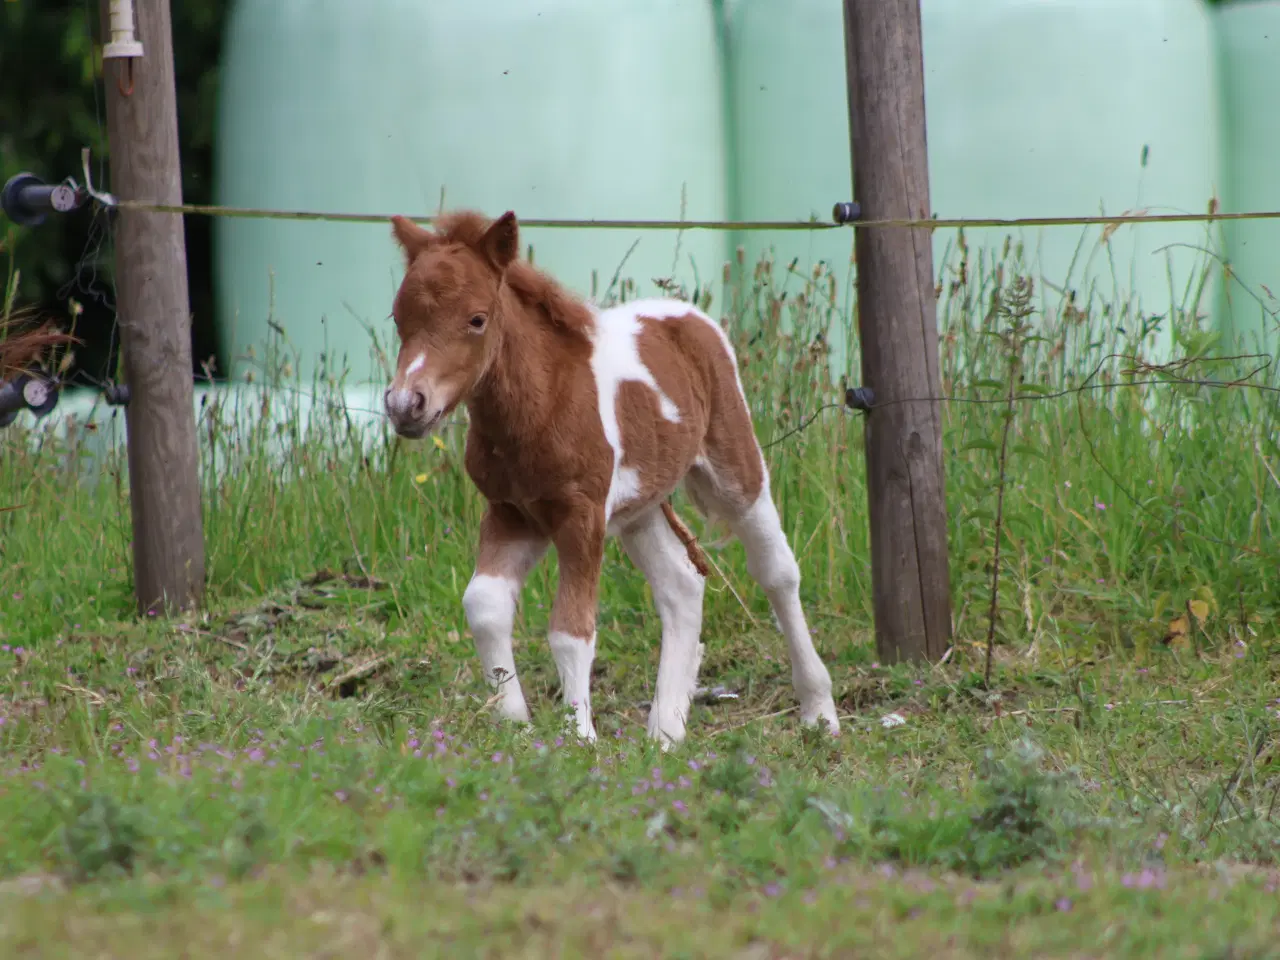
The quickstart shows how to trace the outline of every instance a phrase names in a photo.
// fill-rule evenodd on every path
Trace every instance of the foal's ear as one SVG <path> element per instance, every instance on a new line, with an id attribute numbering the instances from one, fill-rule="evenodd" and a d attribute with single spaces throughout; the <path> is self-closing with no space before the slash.
<path id="1" fill-rule="evenodd" d="M 407 218 L 398 215 L 391 218 L 392 230 L 394 236 L 404 252 L 407 265 L 411 265 L 418 256 L 431 246 L 435 238 L 432 234 Z"/>
<path id="2" fill-rule="evenodd" d="M 507 211 L 490 226 L 480 240 L 479 247 L 481 251 L 493 265 L 501 271 L 505 269 L 518 256 L 519 230 L 516 217 L 513 211 Z"/>

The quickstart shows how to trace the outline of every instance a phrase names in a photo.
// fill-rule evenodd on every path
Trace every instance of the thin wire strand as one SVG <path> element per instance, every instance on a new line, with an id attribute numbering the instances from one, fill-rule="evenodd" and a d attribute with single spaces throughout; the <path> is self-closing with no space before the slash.
<path id="1" fill-rule="evenodd" d="M 799 424 L 780 436 L 762 445 L 762 450 L 767 450 L 804 431 L 823 413 L 831 409 L 844 408 L 846 404 L 838 402 L 834 402 L 823 405 L 813 412 Z"/>
<path id="2" fill-rule="evenodd" d="M 1154 385 L 1176 385 L 1226 389 L 1239 388 L 1280 394 L 1280 386 L 1255 382 L 1254 378 L 1270 368 L 1274 359 L 1266 354 L 1242 354 L 1219 357 L 1201 356 L 1186 358 L 1163 365 L 1146 363 L 1130 355 L 1113 353 L 1103 357 L 1079 385 L 1052 392 L 1014 395 L 1013 402 L 1041 402 L 1071 397 L 1090 392 Z M 1251 361 L 1263 361 L 1242 377 L 1230 380 L 1181 377 L 1175 372 L 1194 364 Z M 945 394 L 874 401 L 867 406 L 866 412 L 901 404 L 926 402 L 932 403 L 983 405 L 1003 405 L 1009 402 L 1008 396 L 990 398 L 957 396 Z M 1128 361 L 1133 369 L 1162 373 L 1166 376 L 1109 383 L 1094 383 L 1108 362 L 1114 360 Z M 823 413 L 834 408 L 851 409 L 845 402 L 832 402 L 823 405 L 806 417 L 801 423 L 761 447 L 767 449 L 807 429 Z"/>
<path id="3" fill-rule="evenodd" d="M 946 229 L 1039 227 L 1050 226 L 1118 226 L 1142 223 L 1185 223 L 1280 219 L 1280 211 L 1248 211 L 1233 213 L 1120 214 L 1067 217 L 983 218 L 881 218 L 838 223 L 828 220 L 674 220 L 529 218 L 520 220 L 521 225 L 528 228 L 557 229 L 767 231 L 820 231 L 849 227 L 857 229 L 876 228 Z M 118 200 L 113 209 L 233 218 L 376 223 L 388 222 L 393 214 L 349 213 L 224 206 L 207 204 L 160 204 L 137 200 Z M 406 217 L 421 225 L 431 225 L 436 217 Z"/>
<path id="4" fill-rule="evenodd" d="M 1078 421 L 1092 460 L 1134 506 L 1155 520 L 1167 520 L 1128 488 L 1100 458 L 1086 423 L 1082 398 L 1084 394 L 1100 390 L 1126 389 L 1141 386 L 1188 386 L 1221 389 L 1250 389 L 1262 392 L 1280 394 L 1280 387 L 1254 382 L 1254 378 L 1270 368 L 1273 358 L 1263 354 L 1245 354 L 1221 357 L 1190 357 L 1162 365 L 1148 364 L 1130 355 L 1113 353 L 1103 357 L 1080 385 L 1049 393 L 986 398 L 947 395 L 909 398 L 873 402 L 864 412 L 909 402 L 931 402 L 980 405 L 1016 402 L 1046 402 L 1073 396 L 1076 400 Z M 1245 375 L 1233 380 L 1181 377 L 1178 372 L 1194 364 L 1250 361 L 1262 361 Z M 1139 369 L 1162 373 L 1163 377 L 1107 383 L 1094 382 L 1108 362 L 1113 360 L 1125 361 L 1132 365 L 1130 372 Z M 832 402 L 820 406 L 790 430 L 762 445 L 762 450 L 768 450 L 805 431 L 825 412 L 838 408 L 852 410 L 847 403 Z M 1263 558 L 1273 558 L 1280 562 L 1280 553 L 1275 553 L 1245 544 L 1221 539 L 1185 526 L 1184 533 L 1203 541 Z M 210 384 L 234 385 L 234 380 L 212 377 L 196 378 Z M 301 389 L 284 387 L 288 391 L 317 402 L 320 398 Z M 378 416 L 380 412 L 342 405 L 348 411 Z M 108 385 L 85 372 L 80 377 L 104 388 Z M 1173 507 L 1174 520 L 1183 512 Z M 452 419 L 447 425 L 458 425 Z"/>
<path id="5" fill-rule="evenodd" d="M 1044 402 L 1070 397 L 1075 398 L 1079 424 L 1092 460 L 1124 497 L 1145 514 L 1158 521 L 1168 521 L 1168 517 L 1162 516 L 1127 487 L 1101 459 L 1087 425 L 1082 398 L 1088 392 L 1146 386 L 1188 386 L 1221 389 L 1249 389 L 1266 393 L 1280 394 L 1280 387 L 1265 383 L 1256 383 L 1253 379 L 1271 367 L 1274 358 L 1264 354 L 1247 354 L 1219 357 L 1188 357 L 1162 365 L 1145 363 L 1130 355 L 1113 353 L 1103 357 L 1080 385 L 1049 393 L 1014 395 L 1013 402 Z M 1181 377 L 1178 372 L 1194 364 L 1252 361 L 1263 361 L 1241 377 L 1233 380 Z M 867 412 L 901 403 L 931 402 L 982 405 L 995 404 L 1008 405 L 1010 397 L 982 398 L 943 395 L 878 401 L 869 405 Z M 1094 382 L 1108 362 L 1114 360 L 1127 361 L 1133 370 L 1147 370 L 1165 374 L 1161 377 L 1109 383 Z M 1206 542 L 1263 558 L 1280 560 L 1280 554 L 1242 543 L 1221 539 L 1189 527 L 1182 527 L 1186 534 Z M 822 406 L 794 428 L 763 447 L 767 449 L 805 430 L 825 411 L 835 407 L 850 409 L 847 404 L 830 403 Z M 1174 521 L 1184 513 L 1175 506 L 1172 510 Z"/>

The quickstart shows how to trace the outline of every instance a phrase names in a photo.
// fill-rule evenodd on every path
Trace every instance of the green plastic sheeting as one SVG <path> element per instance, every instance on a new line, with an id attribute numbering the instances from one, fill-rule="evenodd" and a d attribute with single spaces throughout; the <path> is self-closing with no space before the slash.
<path id="1" fill-rule="evenodd" d="M 730 154 L 734 219 L 786 221 L 812 219 L 830 221 L 833 204 L 852 198 L 842 3 L 837 0 L 789 0 L 784 4 L 763 0 L 730 0 L 727 8 L 727 69 L 732 147 Z M 745 269 L 751 271 L 764 253 L 774 254 L 774 282 L 788 291 L 799 292 L 819 262 L 825 263 L 837 276 L 836 299 L 841 307 L 848 302 L 854 235 L 852 230 L 766 231 L 737 233 L 731 239 L 744 250 Z M 793 274 L 786 271 L 792 259 L 798 260 Z"/>
<path id="2" fill-rule="evenodd" d="M 218 141 L 217 201 L 229 205 L 384 213 L 433 213 L 440 203 L 539 218 L 679 218 L 698 219 L 823 219 L 851 193 L 841 0 L 236 0 L 227 37 Z M 1229 205 L 1276 207 L 1280 186 L 1269 165 L 1277 135 L 1265 122 L 1279 70 L 1258 37 L 1276 17 L 1274 3 L 1228 5 L 1212 13 L 1202 0 L 922 0 L 932 207 L 943 218 L 1061 216 L 1132 211 L 1202 212 L 1227 180 Z M 347 356 L 352 382 L 381 381 L 366 326 L 394 341 L 387 314 L 403 266 L 385 225 L 223 219 L 217 233 L 219 310 L 228 354 L 265 341 L 272 283 L 275 321 L 302 352 L 304 374 L 322 354 Z M 749 266 L 770 246 L 776 251 L 775 277 L 796 291 L 803 279 L 782 276 L 791 259 L 805 277 L 820 259 L 835 269 L 840 308 L 848 308 L 853 231 L 744 233 L 526 230 L 536 260 L 581 293 L 603 292 L 634 244 L 621 275 L 635 278 L 643 295 L 663 276 L 718 290 L 722 266 L 741 243 Z M 1100 245 L 1101 227 L 1035 228 L 1019 232 L 1048 310 L 1056 309 L 1063 285 L 1084 299 L 1161 314 L 1192 304 L 1219 232 L 1200 223 L 1125 226 Z M 1242 273 L 1265 277 L 1267 226 L 1234 229 L 1232 255 Z M 1009 230 L 973 229 L 968 244 L 998 252 Z M 934 232 L 937 268 L 942 274 L 956 231 Z M 1217 271 L 1197 300 L 1202 313 L 1217 307 Z"/>
<path id="3" fill-rule="evenodd" d="M 728 213 L 717 7 L 713 3 L 670 0 L 238 0 L 232 14 L 225 48 L 218 139 L 217 202 L 232 206 L 429 215 L 440 207 L 473 206 L 494 217 L 509 208 L 525 218 L 680 218 L 683 198 L 685 219 L 724 219 Z M 403 264 L 386 225 L 227 219 L 217 225 L 217 278 L 223 336 L 234 355 L 264 343 L 273 290 L 273 319 L 302 354 L 301 371 L 307 377 L 323 351 L 349 369 L 348 382 L 377 382 L 385 376 L 371 354 L 369 328 L 395 344 L 388 315 Z M 635 242 L 621 275 L 635 277 L 640 293 L 656 293 L 652 279 L 672 276 L 692 288 L 696 273 L 718 277 L 728 251 L 723 234 L 530 229 L 523 236 L 539 263 L 582 294 L 603 291 Z"/>
<path id="4" fill-rule="evenodd" d="M 1273 120 L 1280 97 L 1280 1 L 1229 4 L 1216 11 L 1224 108 L 1226 150 L 1225 209 L 1231 212 L 1280 210 L 1280 126 Z M 1238 350 L 1274 350 L 1280 337 L 1276 316 L 1280 303 L 1280 220 L 1228 221 L 1225 226 L 1226 251 L 1236 280 L 1224 285 L 1220 302 L 1224 324 Z"/>
<path id="5" fill-rule="evenodd" d="M 1130 211 L 1203 212 L 1218 187 L 1220 130 L 1212 23 L 1201 0 L 922 0 L 922 20 L 932 207 L 943 218 L 1070 216 Z M 851 198 L 842 6 L 837 0 L 738 0 L 729 6 L 730 74 L 736 130 L 736 213 L 743 217 L 828 218 L 834 201 Z M 1029 264 L 1048 284 L 1067 285 L 1110 305 L 1132 298 L 1149 314 L 1195 299 L 1187 290 L 1208 264 L 1206 257 L 1179 245 L 1205 245 L 1204 225 L 1126 226 L 1099 249 L 1100 227 L 1059 227 L 1019 230 Z M 849 285 L 850 244 L 846 234 L 777 234 L 747 238 L 749 254 L 773 245 L 778 269 L 797 257 L 802 273 L 822 258 L 837 268 L 842 291 Z M 969 230 L 968 245 L 999 250 L 1008 229 Z M 935 266 L 941 272 L 956 230 L 935 231 Z M 1052 307 L 1059 295 L 1042 287 Z"/>

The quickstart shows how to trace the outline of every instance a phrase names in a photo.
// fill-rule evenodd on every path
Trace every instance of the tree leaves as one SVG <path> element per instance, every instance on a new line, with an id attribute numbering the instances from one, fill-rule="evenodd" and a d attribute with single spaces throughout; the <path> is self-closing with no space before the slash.
<path id="1" fill-rule="evenodd" d="M 10 83 L 0 87 L 0 184 L 19 171 L 29 171 L 53 183 L 71 175 L 81 180 L 80 150 L 87 145 L 96 161 L 93 177 L 108 189 L 106 124 L 97 4 L 79 0 L 0 3 L 0 62 Z M 102 225 L 89 208 L 50 218 L 37 230 L 0 230 L 0 249 L 7 240 L 21 279 L 17 302 L 56 316 L 66 315 L 66 284 L 76 281 L 84 259 L 85 284 L 91 272 L 97 280 L 84 305 L 91 312 L 78 327 L 86 342 L 76 365 L 104 376 L 113 318 L 97 297 L 110 304 L 111 250 L 100 244 Z M 187 0 L 171 5 L 184 199 L 196 203 L 211 202 L 218 63 L 229 4 L 224 0 Z M 209 256 L 211 223 L 208 218 L 190 218 L 186 225 L 195 346 L 204 359 L 212 339 L 212 264 Z"/>

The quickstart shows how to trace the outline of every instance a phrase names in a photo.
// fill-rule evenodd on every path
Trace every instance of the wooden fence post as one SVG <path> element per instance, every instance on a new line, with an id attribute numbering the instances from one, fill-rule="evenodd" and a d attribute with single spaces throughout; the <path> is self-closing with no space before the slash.
<path id="1" fill-rule="evenodd" d="M 183 216 L 123 209 L 114 214 L 115 283 L 120 340 L 129 395 L 127 429 L 135 588 L 139 612 L 180 609 L 199 603 L 204 592 L 204 554 L 192 381 L 191 328 Z M 104 58 L 111 191 L 121 198 L 164 204 L 181 204 L 182 192 L 169 0 L 135 0 L 133 22 L 142 55 Z M 109 26 L 114 6 L 118 28 L 123 4 L 102 0 L 102 23 Z M 103 39 L 121 41 L 107 28 Z"/>
<path id="2" fill-rule="evenodd" d="M 931 232 L 922 228 L 856 229 L 857 304 L 864 385 L 873 389 L 875 408 L 867 415 L 865 431 L 874 612 L 878 655 L 883 662 L 940 658 L 950 646 L 952 631 L 947 522 L 942 451 L 939 359 Z M 844 14 L 854 198 L 864 219 L 930 218 L 920 0 L 844 0 Z"/>

